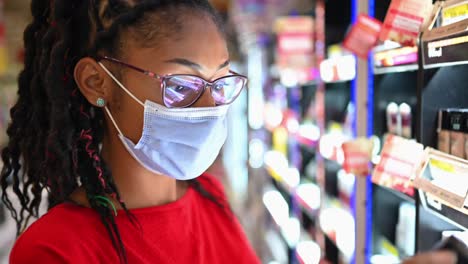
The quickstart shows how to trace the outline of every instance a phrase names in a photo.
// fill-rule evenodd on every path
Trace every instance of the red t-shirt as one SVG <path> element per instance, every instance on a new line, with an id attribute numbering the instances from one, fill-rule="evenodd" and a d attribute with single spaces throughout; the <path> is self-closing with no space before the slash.
<path id="1" fill-rule="evenodd" d="M 141 226 L 141 231 L 130 222 L 124 211 L 119 211 L 116 220 L 126 251 L 129 264 L 136 263 L 224 263 L 260 263 L 234 215 L 226 213 L 218 206 L 205 198 L 190 186 L 185 195 L 178 200 L 170 204 L 141 209 L 130 210 Z M 69 203 L 65 203 L 56 206 L 34 223 L 20 236 L 15 245 L 10 256 L 10 264 L 16 264 L 45 263 L 49 264 L 60 263 L 119 263 L 118 255 L 112 244 L 110 237 L 98 215 L 94 210 Z M 199 180 L 206 190 L 218 196 L 225 197 L 221 184 L 209 176 L 201 176 Z"/>

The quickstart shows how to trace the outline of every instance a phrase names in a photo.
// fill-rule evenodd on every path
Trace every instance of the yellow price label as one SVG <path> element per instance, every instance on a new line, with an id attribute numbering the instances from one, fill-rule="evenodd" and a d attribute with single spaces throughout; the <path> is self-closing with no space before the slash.
<path id="1" fill-rule="evenodd" d="M 450 7 L 443 10 L 443 18 L 446 19 L 454 18 L 468 15 L 468 3 L 460 5 L 454 7 Z"/>
<path id="2" fill-rule="evenodd" d="M 439 160 L 431 159 L 430 161 L 430 165 L 447 172 L 454 173 L 455 171 L 455 170 L 454 166 L 446 162 Z"/>
<path id="3" fill-rule="evenodd" d="M 398 249 L 390 242 L 386 239 L 383 239 L 382 244 L 382 248 L 386 250 L 389 253 L 396 257 L 399 257 Z"/>

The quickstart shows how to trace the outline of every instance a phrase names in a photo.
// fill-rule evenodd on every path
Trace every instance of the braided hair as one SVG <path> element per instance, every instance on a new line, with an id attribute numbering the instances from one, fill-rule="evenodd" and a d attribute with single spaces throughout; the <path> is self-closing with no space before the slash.
<path id="1" fill-rule="evenodd" d="M 99 147 L 102 142 L 104 133 L 104 115 L 101 109 L 90 104 L 80 92 L 73 78 L 73 70 L 78 61 L 85 57 L 94 57 L 103 52 L 113 56 L 119 56 L 121 52 L 119 48 L 124 30 L 131 27 L 135 31 L 143 44 L 153 45 L 162 37 L 171 37 L 170 33 L 181 28 L 183 16 L 178 16 L 179 12 L 201 12 L 210 17 L 223 34 L 222 25 L 215 11 L 206 0 L 32 0 L 31 7 L 33 19 L 24 32 L 25 57 L 24 68 L 18 78 L 18 99 L 10 113 L 12 121 L 7 130 L 9 142 L 1 154 L 4 165 L 0 174 L 0 183 L 2 190 L 2 200 L 17 224 L 17 236 L 21 233 L 26 226 L 30 216 L 38 217 L 43 189 L 47 191 L 49 199 L 49 209 L 66 200 L 74 190 L 80 186 L 84 188 L 89 204 L 99 215 L 122 262 L 127 262 L 125 250 L 111 208 L 93 197 L 111 196 L 118 201 L 131 219 L 131 215 L 121 199 L 109 169 L 102 158 Z M 224 208 L 225 204 L 216 196 L 207 192 L 197 180 L 191 180 L 190 185 L 205 197 Z M 21 204 L 19 212 L 14 208 L 6 189 L 11 188 Z"/>

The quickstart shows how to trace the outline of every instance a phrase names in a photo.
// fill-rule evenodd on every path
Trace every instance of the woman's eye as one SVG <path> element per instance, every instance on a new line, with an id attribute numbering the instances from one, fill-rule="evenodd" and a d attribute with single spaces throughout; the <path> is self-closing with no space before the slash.
<path id="1" fill-rule="evenodd" d="M 214 88 L 214 89 L 218 90 L 222 90 L 224 88 L 224 84 L 216 84 Z"/>
<path id="2" fill-rule="evenodd" d="M 175 91 L 180 92 L 181 92 L 185 90 L 185 86 L 176 86 Z"/>

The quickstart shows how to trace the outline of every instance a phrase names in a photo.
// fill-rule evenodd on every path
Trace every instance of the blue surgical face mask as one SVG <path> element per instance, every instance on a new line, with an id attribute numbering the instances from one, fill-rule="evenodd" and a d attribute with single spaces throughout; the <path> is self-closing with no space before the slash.
<path id="1" fill-rule="evenodd" d="M 131 97 L 144 107 L 144 124 L 142 136 L 136 145 L 129 139 L 124 136 L 107 107 L 105 109 L 117 130 L 121 141 L 131 156 L 145 168 L 153 173 L 166 175 L 179 180 L 188 180 L 196 178 L 206 171 L 215 160 L 227 137 L 227 125 L 226 114 L 229 106 L 182 108 L 168 108 L 148 100 L 144 104 L 137 98 L 107 70 L 105 66 L 100 64 L 110 77 Z"/>

